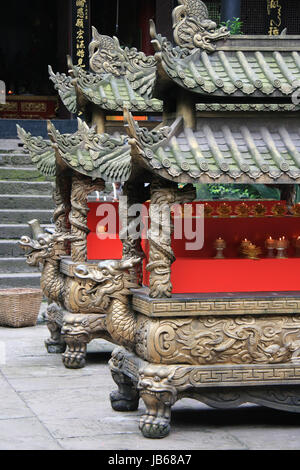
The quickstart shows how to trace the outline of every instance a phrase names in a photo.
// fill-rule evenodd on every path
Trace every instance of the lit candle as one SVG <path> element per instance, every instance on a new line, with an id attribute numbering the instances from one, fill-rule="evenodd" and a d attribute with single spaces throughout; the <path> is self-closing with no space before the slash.
<path id="1" fill-rule="evenodd" d="M 276 243 L 277 254 L 277 258 L 279 259 L 286 258 L 286 252 L 285 252 L 289 244 L 289 243 L 284 236 L 279 238 Z"/>
<path id="2" fill-rule="evenodd" d="M 246 238 L 243 240 L 242 241 L 240 245 L 240 252 L 241 256 L 245 257 L 245 255 L 244 251 L 249 245 L 250 243 L 251 245 L 251 241 L 250 241 Z"/>
<path id="3" fill-rule="evenodd" d="M 286 249 L 288 246 L 288 240 L 283 236 L 284 237 L 280 237 L 278 241 L 277 239 L 276 247 L 278 248 L 282 248 Z"/>
<path id="4" fill-rule="evenodd" d="M 273 258 L 274 256 L 274 250 L 276 247 L 277 241 L 270 236 L 265 242 L 265 245 L 268 251 L 268 256 L 269 258 Z"/>
<path id="5" fill-rule="evenodd" d="M 222 259 L 224 258 L 223 251 L 226 247 L 226 243 L 225 240 L 220 237 L 219 238 L 215 240 L 214 244 L 215 250 L 216 248 L 217 253 L 215 257 L 217 259 Z"/>
<path id="6" fill-rule="evenodd" d="M 274 249 L 276 246 L 276 240 L 274 239 L 270 236 L 266 241 L 265 243 L 267 248 L 270 249 Z"/>

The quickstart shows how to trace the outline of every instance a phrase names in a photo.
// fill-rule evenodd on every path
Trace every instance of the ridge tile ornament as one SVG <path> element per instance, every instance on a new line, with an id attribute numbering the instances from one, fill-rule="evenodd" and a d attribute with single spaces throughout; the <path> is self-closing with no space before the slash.
<path id="1" fill-rule="evenodd" d="M 218 29 L 216 23 L 210 20 L 207 7 L 202 1 L 196 0 L 179 0 L 180 5 L 175 8 L 172 14 L 174 39 L 177 45 L 184 48 L 185 47 L 189 49 L 200 48 L 210 51 L 214 51 L 216 47 L 215 42 L 221 39 L 227 38 L 230 34 L 226 27 L 222 27 Z"/>
<path id="2" fill-rule="evenodd" d="M 295 199 L 295 185 L 300 183 L 300 157 L 299 106 L 292 104 L 292 94 L 300 84 L 300 37 L 245 36 L 232 38 L 226 28 L 219 28 L 209 19 L 207 8 L 201 0 L 180 0 L 172 15 L 175 46 L 157 33 L 153 21 L 150 28 L 156 54 L 149 57 L 133 48 L 121 48 L 118 39 L 102 35 L 93 27 L 90 46 L 90 71 L 81 70 L 68 59 L 68 75 L 55 73 L 49 68 L 50 77 L 62 100 L 72 113 L 82 113 L 75 134 L 61 134 L 49 121 L 47 141 L 18 127 L 18 134 L 42 174 L 55 176 L 53 233 L 44 233 L 37 220 L 29 221 L 34 237 L 23 237 L 20 241 L 29 265 L 42 266 L 41 284 L 44 295 L 49 299 L 48 322 L 50 338 L 45 341 L 48 352 L 61 352 L 64 365 L 71 369 L 85 366 L 87 344 L 94 338 L 103 338 L 117 345 L 108 364 L 118 389 L 110 394 L 112 408 L 119 412 L 136 410 L 141 397 L 146 409 L 140 420 L 141 433 L 147 438 L 163 438 L 170 432 L 171 406 L 182 397 L 195 398 L 213 407 L 234 406 L 249 402 L 300 413 L 300 288 L 291 273 L 299 271 L 298 220 L 299 214 Z M 197 183 L 269 184 L 279 189 L 282 201 L 212 201 L 202 204 L 195 200 Z M 101 201 L 96 208 L 87 202 L 90 192 L 103 190 L 107 182 L 122 182 L 126 204 L 111 203 L 119 207 L 118 227 L 113 234 L 122 245 L 122 255 L 107 255 L 111 240 L 97 235 L 110 233 L 102 219 L 97 232 L 97 208 L 104 208 Z M 206 216 L 203 248 L 187 250 L 185 243 L 191 239 L 185 234 L 175 239 L 175 223 L 198 222 Z M 163 112 L 162 123 L 153 129 L 139 127 L 132 114 L 140 112 Z M 124 113 L 124 134 L 109 133 L 106 119 L 107 111 Z M 268 257 L 267 240 L 276 240 L 278 257 Z M 88 247 L 103 247 L 101 259 L 90 259 Z M 131 211 L 137 204 L 143 216 L 137 222 Z M 184 216 L 175 217 L 174 207 L 184 205 Z M 132 228 L 143 225 L 145 231 L 133 232 Z M 205 206 L 202 217 L 196 210 L 199 205 Z M 93 224 L 87 219 L 93 211 Z"/>

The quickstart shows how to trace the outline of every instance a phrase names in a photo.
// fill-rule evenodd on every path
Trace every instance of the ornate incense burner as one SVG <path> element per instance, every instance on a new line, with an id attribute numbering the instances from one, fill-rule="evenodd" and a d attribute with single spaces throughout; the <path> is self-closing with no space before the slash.
<path id="1" fill-rule="evenodd" d="M 87 123 L 78 120 L 78 131 L 73 135 L 62 135 L 49 123 L 50 144 L 19 129 L 19 134 L 41 171 L 56 176 L 55 234 L 45 236 L 39 229 L 34 240 L 24 237 L 21 241 L 29 264 L 43 264 L 41 287 L 45 295 L 54 303 L 48 308 L 50 337 L 47 343 L 49 352 L 66 350 L 62 358 L 67 368 L 85 366 L 86 345 L 92 338 L 104 338 L 118 345 L 110 361 L 111 372 L 119 390 L 111 393 L 111 405 L 118 411 L 136 410 L 141 397 L 147 408 L 140 425 L 143 436 L 160 439 L 169 433 L 171 406 L 182 397 L 191 397 L 216 407 L 252 402 L 286 410 L 299 411 L 300 377 L 300 290 L 291 273 L 298 268 L 298 260 L 286 245 L 287 259 L 279 259 L 267 254 L 281 234 L 281 226 L 297 248 L 295 185 L 300 181 L 300 164 L 298 107 L 281 101 L 291 97 L 300 78 L 300 39 L 249 37 L 228 38 L 228 31 L 209 20 L 206 6 L 199 0 L 181 0 L 173 13 L 175 47 L 151 27 L 155 56 L 147 57 L 134 49 L 121 49 L 117 39 L 101 35 L 94 29 L 90 52 L 91 73 L 69 63 L 70 75 L 49 74 L 69 110 L 82 112 Z M 233 183 L 250 184 L 255 183 L 280 187 L 283 201 L 230 204 L 223 202 L 216 207 L 211 203 L 205 205 L 206 228 L 203 248 L 185 248 L 191 239 L 182 234 L 180 242 L 175 238 L 176 218 L 170 215 L 175 206 L 192 205 L 182 212 L 197 224 L 202 216 L 195 214 L 196 183 Z M 123 181 L 127 204 L 120 206 L 122 253 L 113 260 L 106 256 L 107 241 L 98 238 L 97 247 L 104 246 L 100 259 L 89 259 L 92 236 L 106 233 L 105 223 L 99 231 L 88 220 L 88 194 L 95 190 L 100 191 L 108 181 Z M 137 221 L 128 209 L 135 203 L 149 208 L 146 242 L 132 233 Z M 163 123 L 154 129 L 138 127 L 131 113 L 160 111 L 164 108 Z M 109 135 L 105 115 L 108 110 L 123 112 L 127 135 Z M 247 221 L 252 245 L 245 238 L 240 220 Z M 243 105 L 226 103 L 231 96 L 243 98 Z M 281 104 L 267 104 L 270 97 Z M 219 216 L 222 225 L 214 224 Z M 230 225 L 233 237 L 227 236 Z"/>

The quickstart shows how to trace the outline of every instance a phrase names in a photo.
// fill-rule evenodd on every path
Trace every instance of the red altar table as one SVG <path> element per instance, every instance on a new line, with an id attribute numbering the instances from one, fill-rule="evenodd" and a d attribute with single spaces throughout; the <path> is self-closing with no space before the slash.
<path id="1" fill-rule="evenodd" d="M 298 272 L 300 259 L 295 247 L 295 241 L 300 235 L 300 215 L 287 215 L 286 202 L 266 201 L 229 201 L 225 203 L 221 201 L 214 201 L 208 203 L 196 202 L 192 204 L 193 209 L 187 217 L 192 217 L 195 225 L 195 210 L 197 204 L 205 204 L 206 214 L 204 221 L 204 241 L 203 248 L 199 250 L 186 250 L 186 238 L 177 240 L 173 238 L 172 246 L 176 260 L 173 265 L 171 276 L 174 294 L 187 293 L 240 292 L 264 292 L 275 291 L 282 292 L 299 290 Z M 91 231 L 87 238 L 88 259 L 92 260 L 107 259 L 120 259 L 122 255 L 122 244 L 118 237 L 119 225 L 117 221 L 115 238 L 99 239 L 96 229 L 102 226 L 103 217 L 96 216 L 97 207 L 102 203 L 89 203 L 90 210 L 88 218 L 88 224 Z M 274 240 L 283 236 L 290 241 L 286 259 L 269 259 L 265 245 L 265 240 L 271 236 Z M 243 259 L 239 253 L 240 242 L 246 238 L 261 248 L 262 252 L 259 260 Z M 149 281 L 149 274 L 146 268 L 148 262 L 149 244 L 146 238 L 141 242 L 145 253 L 143 276 L 143 284 L 148 287 Z M 224 253 L 225 259 L 214 259 L 216 252 L 214 248 L 214 241 L 221 236 L 226 242 Z M 263 208 L 264 216 L 258 216 L 254 211 L 258 206 Z M 144 217 L 144 225 L 148 226 L 149 219 Z M 108 203 L 114 205 L 117 212 L 118 203 Z M 241 214 L 241 205 L 244 214 Z"/>

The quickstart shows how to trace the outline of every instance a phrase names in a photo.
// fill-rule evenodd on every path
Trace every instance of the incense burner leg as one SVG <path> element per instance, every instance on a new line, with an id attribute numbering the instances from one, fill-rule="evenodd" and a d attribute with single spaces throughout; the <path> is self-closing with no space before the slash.
<path id="1" fill-rule="evenodd" d="M 118 386 L 118 390 L 111 392 L 110 396 L 111 404 L 112 408 L 116 411 L 134 411 L 138 409 L 139 399 L 139 394 L 136 388 L 136 384 L 126 375 L 120 371 L 112 371 L 112 377 L 115 382 Z"/>
<path id="2" fill-rule="evenodd" d="M 64 366 L 67 368 L 75 369 L 82 368 L 86 365 L 86 349 L 87 347 L 86 342 L 81 342 L 77 339 L 65 337 L 65 339 L 67 346 L 65 353 L 63 353 L 62 358 Z"/>
<path id="3" fill-rule="evenodd" d="M 168 379 L 168 372 L 167 368 L 158 371 L 157 367 L 152 369 L 150 364 L 148 372 L 140 371 L 140 378 L 138 386 L 140 391 L 140 395 L 146 407 L 146 413 L 141 417 L 139 427 L 144 437 L 151 438 L 164 438 L 170 433 L 171 408 L 177 398 L 177 394 L 176 389 L 169 384 L 165 384 Z"/>
<path id="4" fill-rule="evenodd" d="M 109 363 L 112 376 L 113 379 L 118 386 L 118 390 L 111 392 L 110 396 L 111 404 L 112 408 L 116 411 L 134 411 L 138 409 L 139 399 L 139 393 L 137 389 L 137 381 L 134 381 L 129 375 L 124 373 L 121 369 L 125 357 L 121 349 L 117 349 L 112 353 L 112 357 Z"/>
<path id="5" fill-rule="evenodd" d="M 86 363 L 86 354 L 87 344 L 89 341 L 89 336 L 86 330 L 87 325 L 86 324 L 84 315 L 79 314 L 65 314 L 64 319 L 62 330 L 63 338 L 66 343 L 67 347 L 65 352 L 62 356 L 62 361 L 66 368 L 70 368 L 75 369 L 84 367 Z"/>
<path id="6" fill-rule="evenodd" d="M 63 319 L 62 335 L 67 347 L 66 351 L 61 357 L 66 368 L 81 368 L 85 366 L 87 345 L 93 338 L 100 338 L 109 339 L 108 335 L 105 328 L 105 314 L 90 314 L 72 313 L 66 312 Z"/>
<path id="7" fill-rule="evenodd" d="M 48 353 L 58 354 L 64 352 L 66 348 L 66 344 L 62 337 L 61 333 L 62 323 L 62 312 L 58 305 L 54 304 L 50 304 L 47 309 L 47 326 L 50 333 L 50 337 L 45 340 L 45 345 Z"/>

